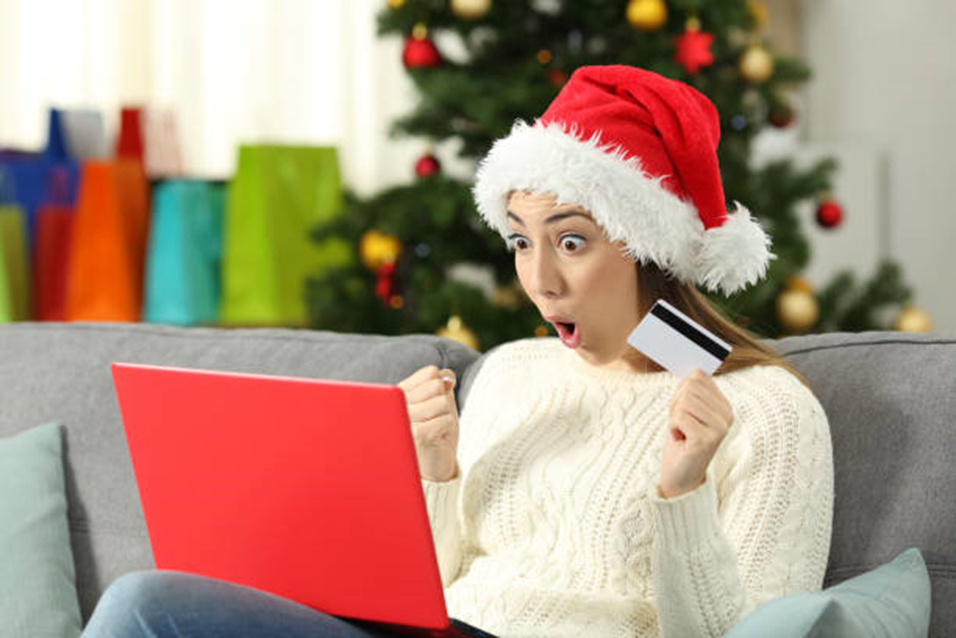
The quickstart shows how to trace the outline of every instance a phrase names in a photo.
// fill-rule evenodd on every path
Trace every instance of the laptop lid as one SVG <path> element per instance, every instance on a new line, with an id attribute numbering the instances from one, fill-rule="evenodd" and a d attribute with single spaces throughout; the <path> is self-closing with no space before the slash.
<path id="1" fill-rule="evenodd" d="M 441 630 L 450 627 L 403 393 L 397 386 L 116 363 L 112 364 L 113 378 L 156 566 L 221 579 L 271 592 L 330 614 L 367 621 Z"/>

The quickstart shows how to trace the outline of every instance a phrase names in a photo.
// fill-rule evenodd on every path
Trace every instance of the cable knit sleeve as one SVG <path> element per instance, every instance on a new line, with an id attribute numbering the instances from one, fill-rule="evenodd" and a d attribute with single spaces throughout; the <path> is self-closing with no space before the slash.
<path id="1" fill-rule="evenodd" d="M 438 561 L 442 584 L 447 588 L 456 577 L 461 563 L 461 547 L 460 528 L 457 517 L 457 506 L 461 485 L 461 475 L 459 471 L 455 478 L 446 482 L 434 482 L 422 479 L 423 490 Z"/>
<path id="2" fill-rule="evenodd" d="M 722 636 L 748 613 L 771 599 L 799 591 L 820 590 L 828 557 L 832 522 L 833 488 L 832 452 L 827 419 L 817 399 L 789 373 L 777 367 L 764 373 L 768 384 L 753 384 L 734 401 L 735 422 L 710 466 L 704 485 L 675 499 L 661 499 L 654 484 L 647 500 L 655 530 L 651 562 L 661 637 Z"/>

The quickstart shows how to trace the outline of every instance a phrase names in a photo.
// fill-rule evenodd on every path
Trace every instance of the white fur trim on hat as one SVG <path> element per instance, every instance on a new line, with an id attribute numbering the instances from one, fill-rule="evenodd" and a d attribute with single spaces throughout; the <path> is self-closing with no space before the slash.
<path id="1" fill-rule="evenodd" d="M 644 263 L 651 261 L 685 282 L 701 283 L 713 289 L 720 286 L 727 295 L 763 275 L 768 257 L 769 240 L 746 209 L 738 205 L 738 214 L 730 216 L 721 227 L 706 232 L 695 207 L 664 188 L 660 182 L 668 176 L 651 176 L 644 171 L 639 158 L 626 156 L 625 152 L 611 144 L 603 144 L 596 133 L 586 141 L 578 139 L 574 126 L 567 129 L 559 122 L 533 126 L 518 120 L 508 135 L 495 143 L 478 168 L 473 192 L 479 215 L 504 238 L 512 233 L 507 218 L 507 200 L 512 190 L 552 194 L 559 204 L 576 204 L 587 210 L 604 230 L 611 242 L 623 241 L 627 258 Z"/>
<path id="2" fill-rule="evenodd" d="M 770 252 L 771 241 L 746 207 L 735 200 L 736 212 L 729 215 L 721 226 L 705 231 L 696 266 L 696 282 L 715 292 L 719 290 L 727 296 L 760 280 L 765 275 L 769 262 L 777 256 Z"/>

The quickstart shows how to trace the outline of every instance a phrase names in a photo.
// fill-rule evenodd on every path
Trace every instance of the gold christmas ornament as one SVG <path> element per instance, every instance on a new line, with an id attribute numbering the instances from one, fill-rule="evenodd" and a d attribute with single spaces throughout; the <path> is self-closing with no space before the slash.
<path id="1" fill-rule="evenodd" d="M 795 288 L 784 291 L 778 296 L 776 306 L 778 318 L 783 326 L 789 331 L 795 333 L 805 332 L 815 324 L 819 315 L 819 309 L 816 300 L 812 294 L 806 291 Z"/>
<path id="2" fill-rule="evenodd" d="M 630 25 L 635 28 L 645 31 L 656 31 L 666 24 L 668 14 L 666 5 L 664 0 L 630 0 L 626 9 L 626 17 Z"/>
<path id="3" fill-rule="evenodd" d="M 537 60 L 543 65 L 548 64 L 552 59 L 552 55 L 550 51 L 546 49 L 543 49 L 538 52 L 537 56 Z"/>
<path id="4" fill-rule="evenodd" d="M 398 9 L 402 7 L 405 3 L 405 0 L 388 0 L 388 2 L 389 6 L 393 9 Z"/>
<path id="5" fill-rule="evenodd" d="M 383 264 L 396 262 L 402 254 L 403 247 L 401 241 L 396 237 L 371 229 L 362 236 L 359 247 L 360 257 L 364 265 L 371 270 L 377 272 Z"/>
<path id="6" fill-rule="evenodd" d="M 740 59 L 738 68 L 741 75 L 746 81 L 756 84 L 760 84 L 766 81 L 772 75 L 774 68 L 774 62 L 773 57 L 760 43 L 755 43 L 748 46 L 742 55 Z"/>
<path id="7" fill-rule="evenodd" d="M 451 8 L 454 14 L 463 19 L 471 20 L 480 18 L 487 14 L 490 9 L 492 4 L 492 0 L 451 0 Z"/>
<path id="8" fill-rule="evenodd" d="M 913 305 L 907 305 L 902 310 L 894 322 L 894 329 L 898 331 L 909 332 L 931 332 L 933 329 L 932 320 L 928 313 L 920 308 Z"/>
<path id="9" fill-rule="evenodd" d="M 814 291 L 812 285 L 804 278 L 797 276 L 792 276 L 787 279 L 785 286 L 787 290 L 798 290 L 806 293 L 813 294 Z"/>
<path id="10" fill-rule="evenodd" d="M 445 326 L 435 333 L 439 336 L 451 339 L 478 351 L 478 341 L 474 332 L 467 327 L 458 315 L 452 315 Z"/>
<path id="11" fill-rule="evenodd" d="M 747 5 L 749 11 L 754 17 L 756 24 L 756 28 L 759 29 L 763 27 L 767 22 L 769 18 L 769 11 L 764 3 L 757 0 L 748 0 Z"/>
<path id="12" fill-rule="evenodd" d="M 535 337 L 541 338 L 549 336 L 549 331 L 546 325 L 540 325 L 535 328 Z"/>
<path id="13" fill-rule="evenodd" d="M 507 285 L 496 288 L 492 296 L 492 303 L 497 307 L 509 310 L 517 309 L 522 304 L 522 295 L 521 291 L 516 289 L 513 285 Z"/>

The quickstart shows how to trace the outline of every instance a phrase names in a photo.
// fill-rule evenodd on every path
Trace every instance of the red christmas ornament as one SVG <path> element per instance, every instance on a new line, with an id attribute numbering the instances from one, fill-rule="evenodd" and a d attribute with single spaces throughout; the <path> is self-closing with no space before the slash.
<path id="1" fill-rule="evenodd" d="M 817 209 L 816 214 L 817 221 L 821 227 L 828 228 L 835 228 L 841 224 L 843 217 L 843 209 L 835 200 L 828 198 L 823 201 Z"/>
<path id="2" fill-rule="evenodd" d="M 430 153 L 428 153 L 420 158 L 416 163 L 415 167 L 415 171 L 418 177 L 423 178 L 429 177 L 440 172 L 441 167 L 440 163 L 436 157 Z"/>
<path id="3" fill-rule="evenodd" d="M 388 262 L 381 265 L 377 272 L 377 278 L 375 294 L 384 304 L 388 305 L 393 297 L 397 292 L 398 285 L 395 262 Z"/>
<path id="4" fill-rule="evenodd" d="M 431 39 L 427 35 L 427 28 L 422 24 L 418 24 L 414 27 L 412 36 L 406 40 L 403 52 L 403 62 L 406 68 L 423 68 L 441 65 L 441 56 Z"/>
<path id="5" fill-rule="evenodd" d="M 689 18 L 683 34 L 675 37 L 676 50 L 675 55 L 675 60 L 682 65 L 689 74 L 696 74 L 701 67 L 713 64 L 715 58 L 710 50 L 714 38 L 713 34 L 700 31 L 699 21 L 695 18 Z"/>
<path id="6" fill-rule="evenodd" d="M 778 128 L 785 128 L 791 125 L 795 118 L 795 112 L 793 108 L 785 105 L 781 108 L 776 109 L 771 111 L 768 117 L 769 123 Z"/>
<path id="7" fill-rule="evenodd" d="M 549 82 L 558 87 L 560 87 L 564 85 L 568 78 L 567 74 L 559 69 L 552 69 L 548 71 L 547 75 Z"/>

